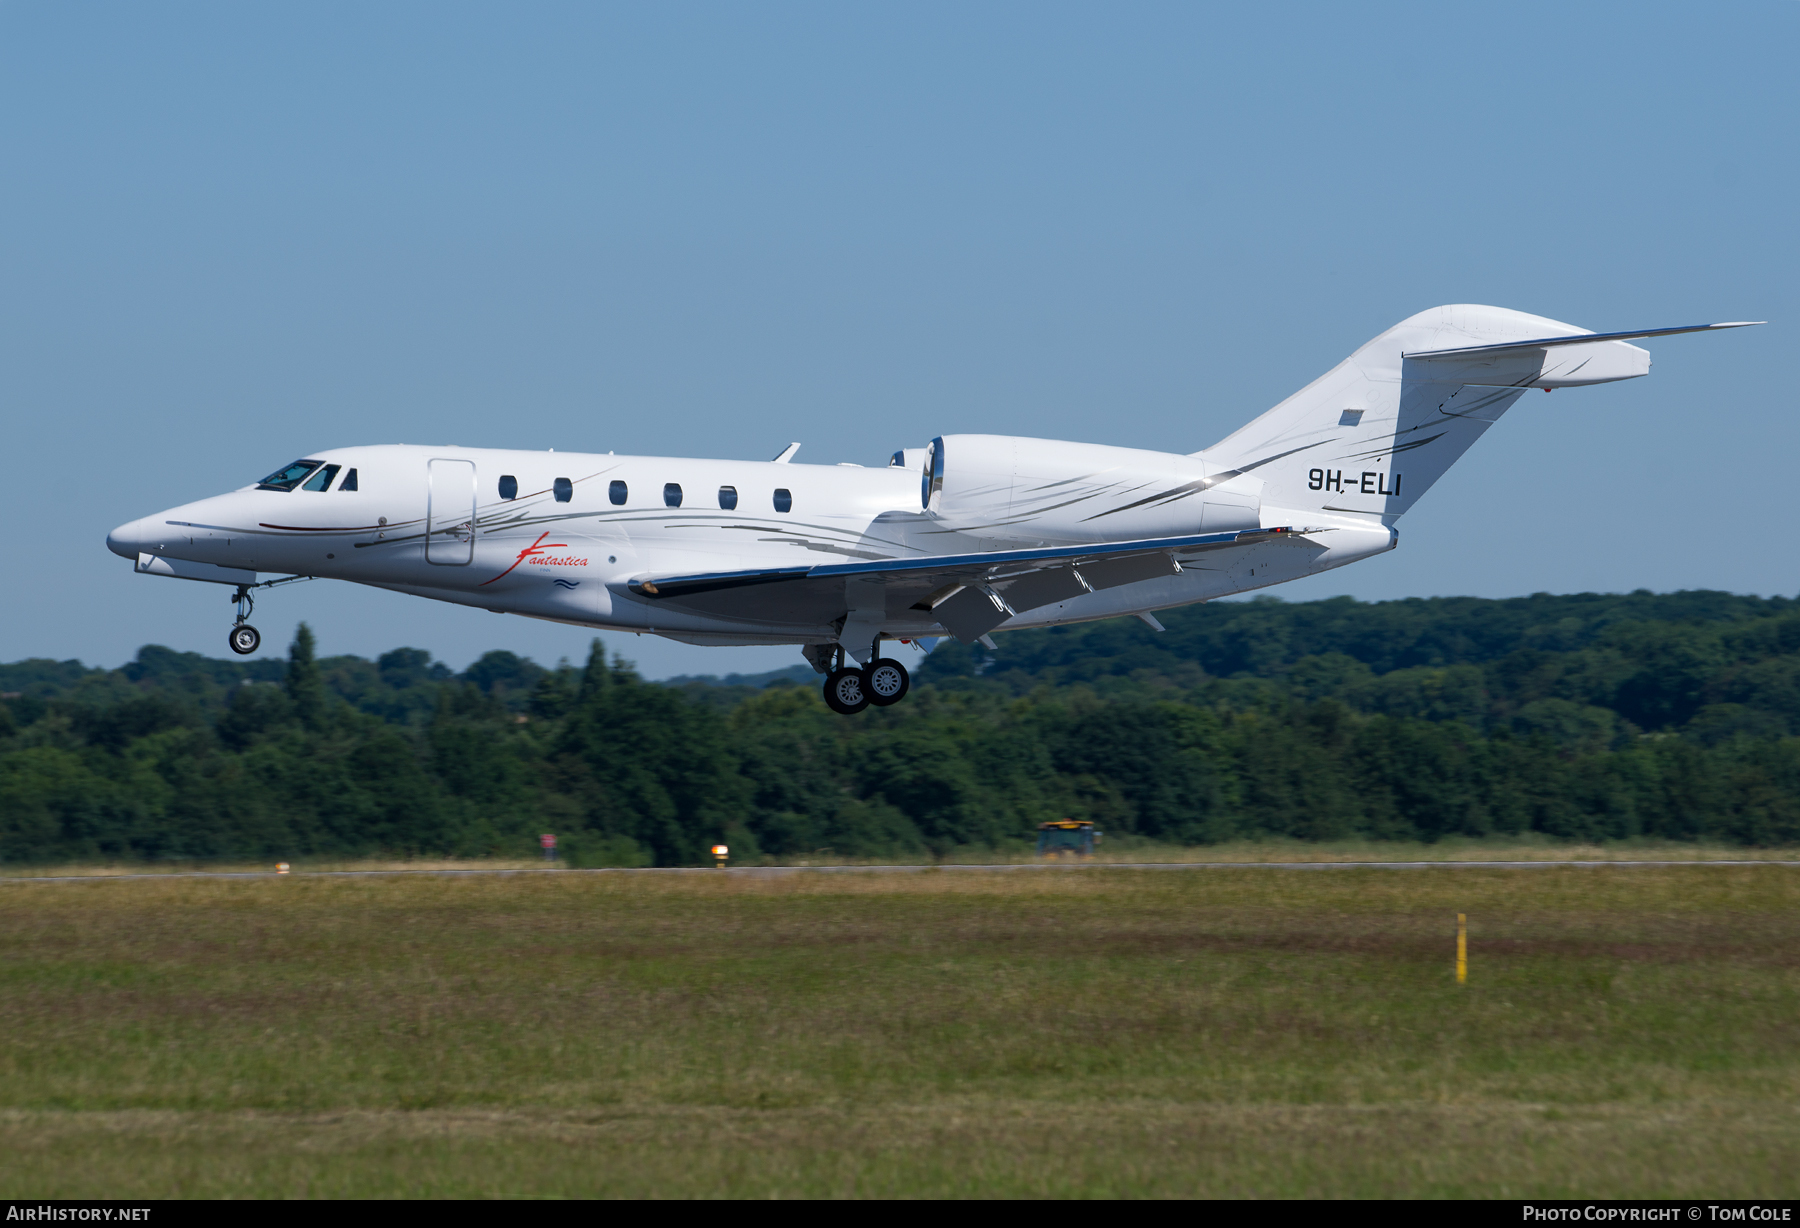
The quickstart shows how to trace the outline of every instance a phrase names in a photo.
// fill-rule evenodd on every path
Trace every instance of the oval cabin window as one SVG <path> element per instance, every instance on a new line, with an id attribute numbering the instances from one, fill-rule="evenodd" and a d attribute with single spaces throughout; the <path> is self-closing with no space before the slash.
<path id="1" fill-rule="evenodd" d="M 773 503 L 775 510 L 780 513 L 787 513 L 791 510 L 792 498 L 790 490 L 783 488 L 777 488 L 774 492 Z"/>
<path id="2" fill-rule="evenodd" d="M 512 475 L 502 475 L 499 479 L 498 487 L 500 498 L 508 501 L 516 499 L 518 491 L 518 483 L 516 477 Z"/>
<path id="3" fill-rule="evenodd" d="M 569 503 L 572 499 L 572 481 L 564 476 L 554 479 L 553 486 L 554 500 L 560 503 Z"/>
<path id="4" fill-rule="evenodd" d="M 627 502 L 628 494 L 628 487 L 626 482 L 614 479 L 609 486 L 609 501 L 616 506 L 622 506 Z"/>

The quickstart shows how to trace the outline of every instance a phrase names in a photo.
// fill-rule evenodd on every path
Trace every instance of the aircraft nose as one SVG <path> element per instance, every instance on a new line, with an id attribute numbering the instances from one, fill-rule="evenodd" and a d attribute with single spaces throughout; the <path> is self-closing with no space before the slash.
<path id="1" fill-rule="evenodd" d="M 135 561 L 140 554 L 161 543 L 152 541 L 156 530 L 154 517 L 145 517 L 119 526 L 107 535 L 106 543 L 109 550 L 122 557 Z"/>

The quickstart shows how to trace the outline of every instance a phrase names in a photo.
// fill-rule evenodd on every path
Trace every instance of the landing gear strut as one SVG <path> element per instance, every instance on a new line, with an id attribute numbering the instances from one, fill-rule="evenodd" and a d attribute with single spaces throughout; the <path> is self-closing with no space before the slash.
<path id="1" fill-rule="evenodd" d="M 825 702 L 831 710 L 842 715 L 852 715 L 871 705 L 886 706 L 899 702 L 910 689 L 910 677 L 905 668 L 897 662 L 876 656 L 866 668 L 857 668 L 846 662 L 843 650 L 839 646 L 834 655 L 834 667 L 828 674 L 823 687 Z"/>
<path id="2" fill-rule="evenodd" d="M 239 585 L 233 599 L 236 605 L 237 617 L 228 635 L 228 643 L 232 651 L 240 655 L 254 654 L 260 646 L 260 633 L 246 621 L 255 608 L 249 585 Z"/>
<path id="3" fill-rule="evenodd" d="M 254 608 L 253 589 L 272 587 L 311 580 L 315 577 L 303 575 L 293 575 L 255 584 L 237 585 L 233 600 L 236 606 L 237 616 L 228 635 L 228 643 L 232 651 L 240 655 L 249 655 L 257 651 L 260 645 L 260 633 L 247 622 Z"/>

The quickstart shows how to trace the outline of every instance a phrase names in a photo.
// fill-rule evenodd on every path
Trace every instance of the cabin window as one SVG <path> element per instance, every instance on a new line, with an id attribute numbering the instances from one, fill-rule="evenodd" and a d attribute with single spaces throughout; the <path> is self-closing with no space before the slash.
<path id="1" fill-rule="evenodd" d="M 773 504 L 776 511 L 782 513 L 790 512 L 792 505 L 792 498 L 790 490 L 783 488 L 778 488 L 774 491 Z"/>
<path id="2" fill-rule="evenodd" d="M 290 492 L 322 463 L 315 460 L 298 460 L 264 478 L 258 485 L 257 489 Z"/>
<path id="3" fill-rule="evenodd" d="M 333 464 L 327 464 L 318 473 L 305 483 L 302 489 L 315 492 L 323 492 L 329 489 L 331 483 L 340 470 L 341 466 Z"/>
<path id="4" fill-rule="evenodd" d="M 663 495 L 666 507 L 677 508 L 681 506 L 683 496 L 682 487 L 677 483 L 667 483 L 664 488 Z"/>
<path id="5" fill-rule="evenodd" d="M 628 487 L 626 482 L 619 480 L 613 480 L 609 486 L 609 501 L 616 506 L 622 506 L 627 502 L 628 494 Z"/>
<path id="6" fill-rule="evenodd" d="M 358 490 L 358 468 L 352 467 L 348 471 L 337 489 L 341 492 L 349 491 L 353 492 Z"/>
<path id="7" fill-rule="evenodd" d="M 725 485 L 719 488 L 718 495 L 718 503 L 720 508 L 726 510 L 733 510 L 737 507 L 738 496 L 735 486 Z"/>
<path id="8" fill-rule="evenodd" d="M 503 475 L 499 479 L 498 488 L 500 499 L 510 501 L 516 499 L 518 492 L 518 483 L 515 475 Z"/>
<path id="9" fill-rule="evenodd" d="M 565 477 L 556 477 L 553 483 L 553 492 L 555 501 L 562 503 L 569 503 L 572 498 L 572 481 Z"/>

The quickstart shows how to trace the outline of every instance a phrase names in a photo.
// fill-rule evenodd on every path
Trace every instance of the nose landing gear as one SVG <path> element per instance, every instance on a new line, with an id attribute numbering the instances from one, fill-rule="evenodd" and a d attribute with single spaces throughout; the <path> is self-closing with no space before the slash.
<path id="1" fill-rule="evenodd" d="M 257 651 L 260 645 L 260 633 L 247 622 L 254 608 L 253 589 L 272 587 L 311 580 L 313 576 L 293 575 L 249 585 L 237 585 L 233 600 L 236 606 L 236 618 L 228 636 L 228 643 L 232 651 L 240 655 L 249 655 Z"/>
<path id="2" fill-rule="evenodd" d="M 848 665 L 840 646 L 835 655 L 835 667 L 829 672 L 823 687 L 825 703 L 833 711 L 842 715 L 853 715 L 871 705 L 886 706 L 899 702 L 911 688 L 909 672 L 896 661 L 875 657 L 866 668 L 858 668 Z"/>
<path id="3" fill-rule="evenodd" d="M 237 617 L 228 635 L 228 643 L 232 651 L 240 655 L 254 654 L 260 646 L 260 633 L 246 621 L 255 608 L 249 585 L 239 585 L 233 598 L 236 607 Z"/>

